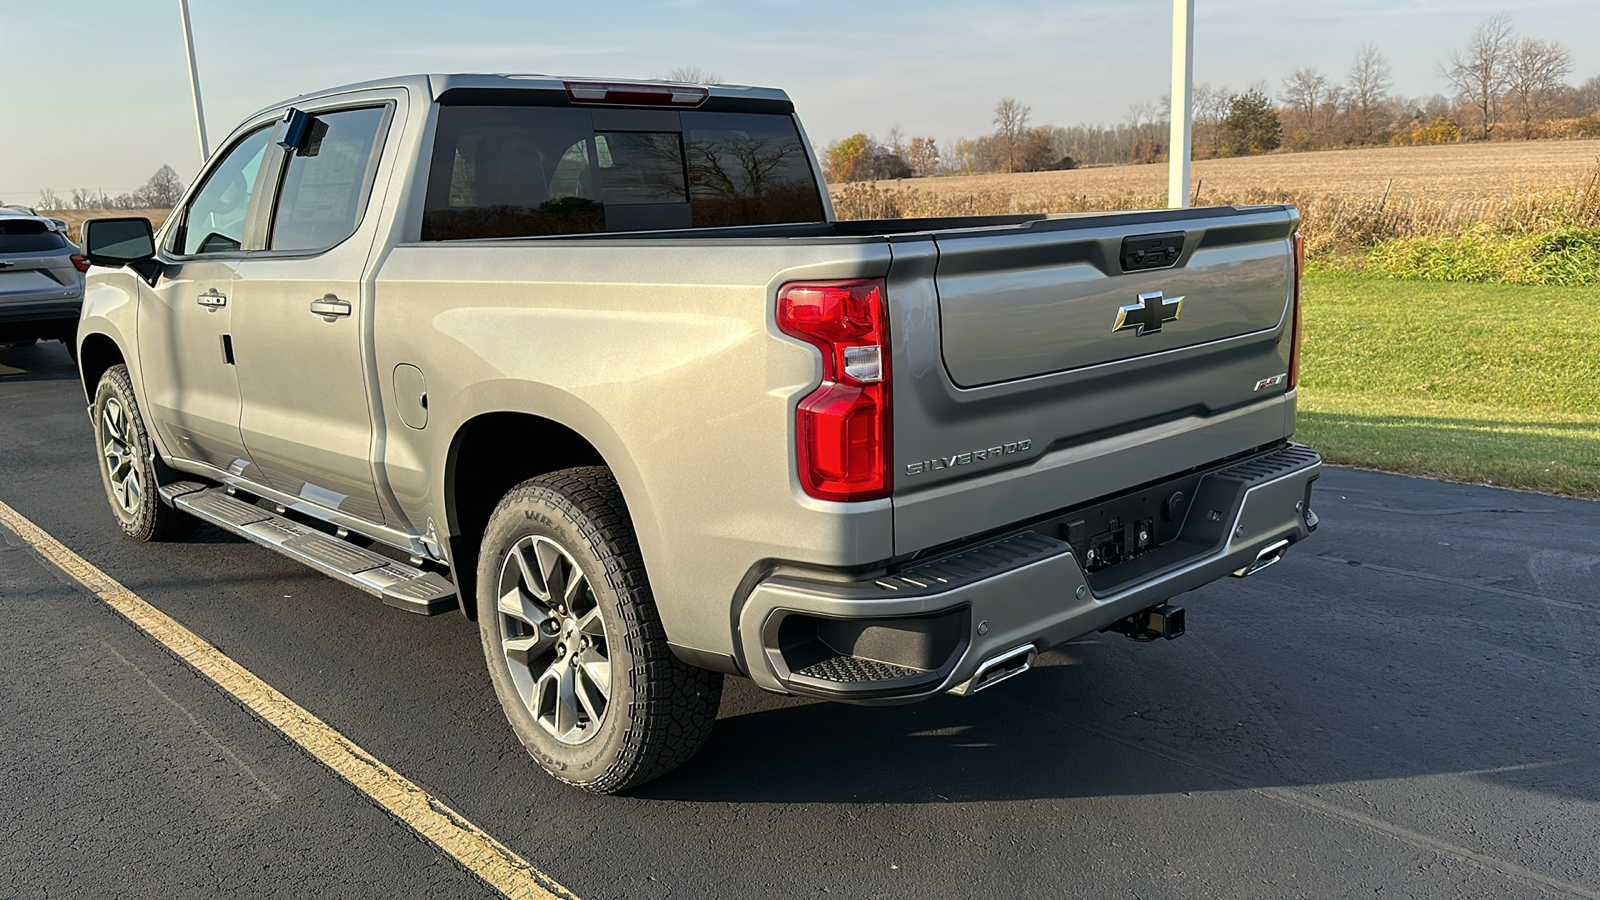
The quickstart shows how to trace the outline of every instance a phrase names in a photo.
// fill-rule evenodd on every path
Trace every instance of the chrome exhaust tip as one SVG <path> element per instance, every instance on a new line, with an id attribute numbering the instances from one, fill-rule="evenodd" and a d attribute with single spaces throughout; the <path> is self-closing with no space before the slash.
<path id="1" fill-rule="evenodd" d="M 969 696 L 1029 670 L 1038 652 L 1037 647 L 1031 643 L 1027 643 L 998 655 L 988 660 L 981 665 L 971 679 L 949 690 L 950 693 L 960 696 Z"/>
<path id="2" fill-rule="evenodd" d="M 1283 557 L 1290 543 L 1288 539 L 1282 539 L 1261 550 L 1258 554 L 1254 562 L 1233 572 L 1232 577 L 1247 577 L 1263 570 L 1279 562 Z"/>

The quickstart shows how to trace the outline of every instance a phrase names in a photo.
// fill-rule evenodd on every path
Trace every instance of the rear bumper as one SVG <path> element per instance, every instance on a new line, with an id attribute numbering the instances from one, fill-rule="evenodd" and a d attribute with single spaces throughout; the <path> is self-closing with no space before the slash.
<path id="1" fill-rule="evenodd" d="M 1040 650 L 1086 634 L 1224 576 L 1245 571 L 1309 536 L 1316 526 L 1309 492 L 1322 467 L 1319 455 L 1305 447 L 1292 444 L 1204 475 L 1177 539 L 1122 566 L 1136 566 L 1137 577 L 1124 583 L 1094 589 L 1069 544 L 1045 530 L 1021 531 L 866 582 L 842 583 L 787 577 L 770 577 L 752 590 L 739 616 L 739 637 L 751 678 L 769 690 L 870 705 L 907 702 L 951 690 L 962 692 L 987 663 L 1030 647 Z"/>
<path id="2" fill-rule="evenodd" d="M 0 340 L 24 340 L 32 338 L 66 338 L 75 334 L 81 312 L 82 292 L 68 292 L 66 296 L 52 296 L 46 299 L 0 299 Z"/>

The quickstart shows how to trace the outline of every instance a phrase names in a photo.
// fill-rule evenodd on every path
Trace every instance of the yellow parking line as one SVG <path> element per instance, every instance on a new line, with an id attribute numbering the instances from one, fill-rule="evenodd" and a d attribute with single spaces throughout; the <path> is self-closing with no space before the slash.
<path id="1" fill-rule="evenodd" d="M 215 648 L 99 570 L 1 501 L 0 522 L 109 606 L 272 725 L 300 747 L 504 895 L 517 900 L 576 899 L 574 895 L 485 832 Z"/>

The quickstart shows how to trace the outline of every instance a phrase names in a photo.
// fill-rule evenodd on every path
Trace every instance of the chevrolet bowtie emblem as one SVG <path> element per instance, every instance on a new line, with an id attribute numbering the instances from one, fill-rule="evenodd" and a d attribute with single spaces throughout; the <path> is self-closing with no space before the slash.
<path id="1" fill-rule="evenodd" d="M 1175 321 L 1179 318 L 1184 297 L 1166 299 L 1161 291 L 1137 295 L 1139 303 L 1120 307 L 1112 329 L 1113 333 L 1136 328 L 1136 336 L 1159 333 L 1163 323 Z"/>

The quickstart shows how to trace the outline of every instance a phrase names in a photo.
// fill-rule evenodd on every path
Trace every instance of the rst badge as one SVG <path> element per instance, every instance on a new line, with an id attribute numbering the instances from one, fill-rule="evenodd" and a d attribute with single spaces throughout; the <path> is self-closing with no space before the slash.
<path id="1" fill-rule="evenodd" d="M 1287 374 L 1283 373 L 1267 378 L 1261 380 L 1256 383 L 1254 390 L 1258 392 L 1262 390 L 1284 384 L 1287 379 Z"/>

